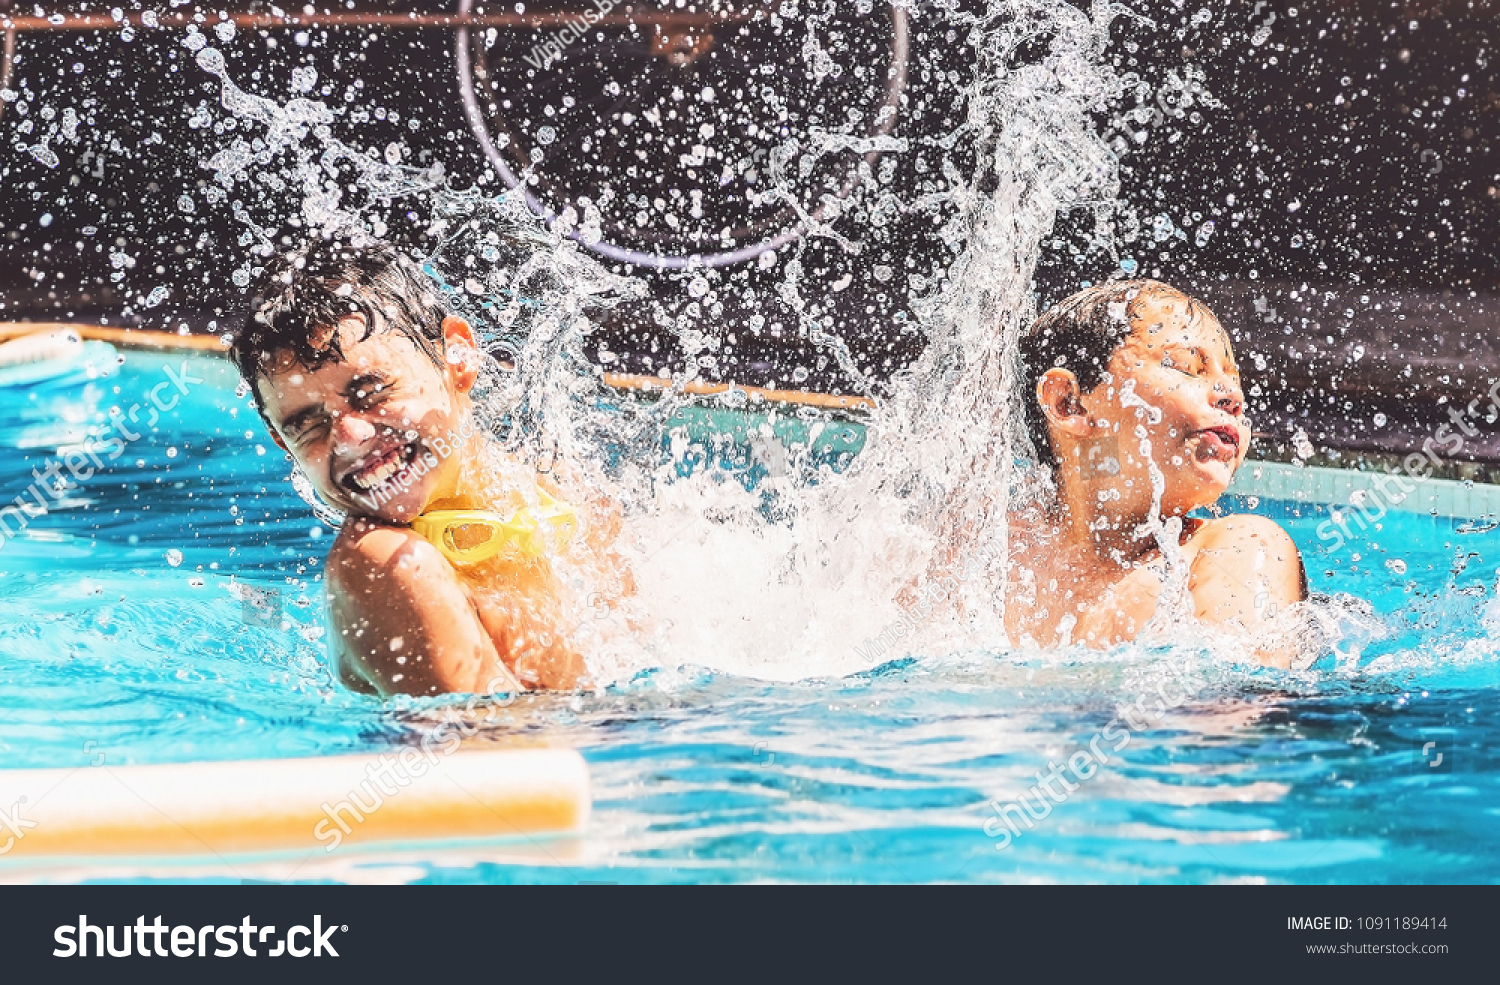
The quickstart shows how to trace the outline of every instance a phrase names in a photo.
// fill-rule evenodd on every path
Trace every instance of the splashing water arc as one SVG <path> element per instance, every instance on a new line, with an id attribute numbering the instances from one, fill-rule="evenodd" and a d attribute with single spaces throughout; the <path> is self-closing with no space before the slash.
<path id="1" fill-rule="evenodd" d="M 971 78 L 958 87 L 962 119 L 924 151 L 939 153 L 945 189 L 917 194 L 870 170 L 842 208 L 843 231 L 809 216 L 802 241 L 784 248 L 779 298 L 802 328 L 876 402 L 865 448 L 848 472 L 769 476 L 751 490 L 712 469 L 683 469 L 694 449 L 667 424 L 689 396 L 671 391 L 655 404 L 611 400 L 583 352 L 591 312 L 643 294 L 642 284 L 600 265 L 572 237 L 581 220 L 571 209 L 545 226 L 519 193 L 453 188 L 440 161 L 422 169 L 399 163 L 400 153 L 367 153 L 334 135 L 335 115 L 324 103 L 298 95 L 282 103 L 243 91 L 221 52 L 199 45 L 197 66 L 220 79 L 222 107 L 259 134 L 235 139 L 203 163 L 230 199 L 252 257 L 234 279 L 244 286 L 291 229 L 363 243 L 383 238 L 392 207 L 419 213 L 435 240 L 424 267 L 514 369 L 490 369 L 479 396 L 479 412 L 509 457 L 528 463 L 544 452 L 623 503 L 628 525 L 626 553 L 639 590 L 584 634 L 591 666 L 600 680 L 618 680 L 646 667 L 692 663 L 747 676 L 786 679 L 848 674 L 902 655 L 871 643 L 881 627 L 900 626 L 904 651 L 1002 647 L 1008 508 L 1019 462 L 1031 454 L 1016 403 L 1017 335 L 1035 314 L 1032 276 L 1060 213 L 1092 212 L 1094 247 L 1110 253 L 1119 188 L 1118 159 L 1094 123 L 1127 85 L 1103 56 L 1119 5 L 1096 0 L 1089 12 L 1053 0 L 994 0 L 981 13 L 941 12 L 978 55 Z M 925 346 L 916 362 L 881 383 L 855 365 L 846 342 L 811 313 L 801 252 L 809 241 L 832 241 L 849 258 L 860 256 L 859 236 L 892 212 L 936 221 L 953 256 L 945 274 L 912 303 Z M 795 202 L 790 162 L 863 145 L 852 122 L 845 131 L 793 135 L 771 154 L 773 192 Z M 957 568 L 965 570 L 954 598 L 914 615 L 910 593 Z M 688 358 L 702 351 L 715 326 L 681 319 L 667 324 Z M 590 574 L 582 566 L 565 572 L 576 602 L 595 597 Z M 918 150 L 898 136 L 882 137 L 878 149 L 897 156 Z M 829 51 L 811 43 L 804 57 L 827 60 Z M 298 489 L 326 517 L 304 479 Z"/>

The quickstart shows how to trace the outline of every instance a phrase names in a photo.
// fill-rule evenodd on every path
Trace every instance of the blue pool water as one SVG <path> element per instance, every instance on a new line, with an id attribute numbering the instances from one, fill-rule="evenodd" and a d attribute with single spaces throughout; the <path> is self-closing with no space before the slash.
<path id="1" fill-rule="evenodd" d="M 1118 702 L 1154 688 L 1167 662 L 1194 656 L 1192 650 L 1057 654 L 986 652 L 903 658 L 850 678 L 771 684 L 688 667 L 656 669 L 601 695 L 534 695 L 505 707 L 474 741 L 541 739 L 580 748 L 593 770 L 596 815 L 582 840 L 402 846 L 256 859 L 116 862 L 0 870 L 0 878 L 500 882 L 553 881 L 1494 881 L 1500 878 L 1500 660 L 1485 623 L 1500 555 L 1500 533 L 1462 526 L 1464 520 L 1397 513 L 1336 554 L 1315 535 L 1324 507 L 1262 501 L 1255 508 L 1285 522 L 1304 551 L 1314 591 L 1367 598 L 1378 617 L 1340 641 L 1340 653 L 1301 673 L 1199 663 L 1188 676 L 1180 700 L 1004 851 L 984 830 L 994 801 L 1010 801 L 1108 726 Z M 43 385 L 0 390 L 4 499 L 21 494 L 46 463 L 108 422 L 111 405 L 147 420 L 149 395 L 171 370 L 201 379 L 147 430 L 125 423 L 139 438 L 0 547 L 0 750 L 5 767 L 67 767 L 380 751 L 419 741 L 431 703 L 382 703 L 336 687 L 320 642 L 319 562 L 331 536 L 288 485 L 288 465 L 235 389 L 228 365 L 203 357 L 130 352 L 122 367 L 107 361 Z M 1426 768 L 1420 754 L 1427 742 L 1445 754 L 1445 769 Z M 242 598 L 245 584 L 262 591 L 260 608 Z"/>

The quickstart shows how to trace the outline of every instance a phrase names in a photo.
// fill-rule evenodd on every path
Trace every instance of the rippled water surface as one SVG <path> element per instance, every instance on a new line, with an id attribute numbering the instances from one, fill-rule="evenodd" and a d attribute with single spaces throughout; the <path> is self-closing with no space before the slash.
<path id="1" fill-rule="evenodd" d="M 654 668 L 596 695 L 531 695 L 493 713 L 476 742 L 544 741 L 578 747 L 591 764 L 596 810 L 586 837 L 575 841 L 409 846 L 268 858 L 4 870 L 9 878 L 161 878 L 462 881 L 1492 881 L 1500 877 L 1494 834 L 1500 821 L 1500 664 L 1485 625 L 1500 547 L 1495 532 L 1460 533 L 1461 520 L 1393 513 L 1359 542 L 1330 555 L 1315 533 L 1322 509 L 1267 502 L 1256 506 L 1287 524 L 1306 553 L 1314 590 L 1367 597 L 1381 616 L 1308 671 L 1291 673 L 1217 664 L 1191 646 L 1061 654 L 986 652 L 908 656 L 845 678 L 768 683 L 691 666 Z M 234 390 L 228 366 L 195 355 L 187 370 L 203 381 L 118 456 L 0 548 L 0 745 L 7 768 L 104 765 L 313 755 L 397 748 L 420 739 L 431 705 L 380 703 L 336 688 L 322 647 L 318 563 L 330 538 L 286 482 L 287 463 Z M 0 391 L 0 433 L 7 448 L 4 491 L 19 493 L 53 455 L 138 402 L 185 357 L 135 352 L 91 381 L 82 370 L 47 386 Z M 991 804 L 1010 802 L 1108 727 L 1119 703 L 1162 692 L 1175 701 L 1049 813 L 997 851 Z M 277 590 L 278 617 L 251 605 L 248 625 L 241 585 Z M 1451 770 L 1424 767 L 1420 748 L 1434 741 Z"/>

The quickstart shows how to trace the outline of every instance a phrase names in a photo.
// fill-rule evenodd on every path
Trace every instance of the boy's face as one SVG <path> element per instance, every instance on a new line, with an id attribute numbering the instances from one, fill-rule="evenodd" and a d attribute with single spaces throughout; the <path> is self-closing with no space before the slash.
<path id="1" fill-rule="evenodd" d="M 1226 332 L 1201 304 L 1191 311 L 1186 297 L 1161 294 L 1137 299 L 1130 335 L 1111 357 L 1109 380 L 1086 397 L 1101 402 L 1096 416 L 1112 422 L 1121 470 L 1117 480 L 1131 480 L 1130 489 L 1149 494 L 1152 479 L 1135 428 L 1142 426 L 1151 445 L 1151 459 L 1166 481 L 1161 509 L 1170 516 L 1213 503 L 1227 488 L 1248 453 L 1251 435 L 1239 373 Z M 1145 411 L 1124 395 L 1126 384 L 1133 382 L 1133 395 L 1160 414 Z"/>
<path id="2" fill-rule="evenodd" d="M 442 369 L 409 338 L 395 331 L 378 331 L 361 342 L 365 323 L 360 315 L 346 317 L 336 328 L 344 358 L 308 371 L 287 353 L 279 353 L 257 380 L 277 442 L 290 452 L 326 502 L 348 513 L 404 523 L 419 515 L 442 490 L 452 487 L 461 464 L 457 455 L 442 456 L 433 442 L 459 430 L 470 407 L 464 392 L 472 385 L 476 370 L 467 362 L 447 361 Z M 474 353 L 471 332 L 461 320 L 449 317 L 443 327 L 454 352 Z"/>

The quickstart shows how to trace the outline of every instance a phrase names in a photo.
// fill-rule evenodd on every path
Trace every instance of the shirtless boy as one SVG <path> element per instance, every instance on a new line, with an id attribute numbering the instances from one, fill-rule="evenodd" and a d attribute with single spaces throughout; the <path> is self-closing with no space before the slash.
<path id="1" fill-rule="evenodd" d="M 1104 283 L 1070 297 L 1037 319 L 1020 341 L 1028 429 L 1048 479 L 1012 521 L 1011 548 L 1015 561 L 1005 613 L 1008 635 L 1051 647 L 1076 642 L 1101 648 L 1137 638 L 1157 614 L 1159 598 L 1168 617 L 1189 610 L 1200 622 L 1256 640 L 1259 660 L 1287 667 L 1296 654 L 1290 643 L 1267 643 L 1278 612 L 1308 594 L 1300 553 L 1287 533 L 1272 520 L 1248 514 L 1196 520 L 1187 514 L 1218 501 L 1247 455 L 1251 435 L 1240 378 L 1228 336 L 1205 305 L 1158 281 L 1138 280 Z M 1169 571 L 1186 571 L 1185 596 L 1161 599 L 1173 585 Z"/>
<path id="2" fill-rule="evenodd" d="M 347 515 L 327 558 L 325 576 L 334 654 L 342 679 L 353 688 L 387 694 L 482 693 L 577 686 L 584 672 L 583 660 L 566 639 L 566 627 L 585 618 L 571 609 L 555 567 L 561 551 L 590 554 L 590 536 L 608 528 L 566 505 L 562 489 L 539 485 L 536 471 L 502 453 L 475 420 L 471 393 L 487 358 L 468 323 L 449 313 L 435 284 L 412 262 L 386 246 L 358 248 L 320 241 L 268 264 L 244 329 L 232 342 L 231 354 L 277 444 L 290 454 L 323 501 Z"/>

